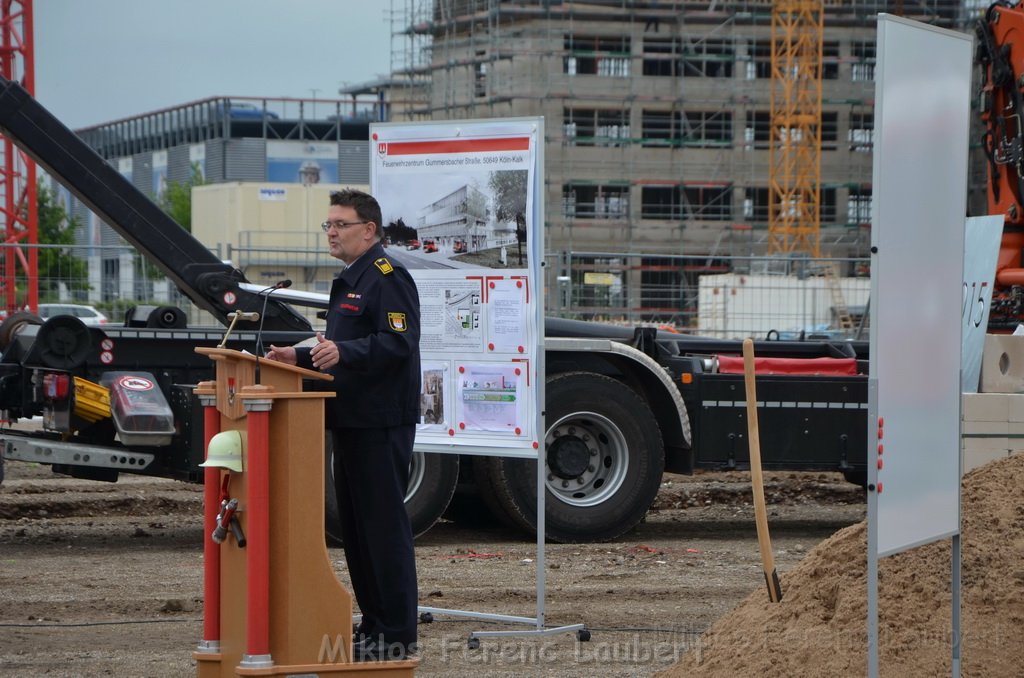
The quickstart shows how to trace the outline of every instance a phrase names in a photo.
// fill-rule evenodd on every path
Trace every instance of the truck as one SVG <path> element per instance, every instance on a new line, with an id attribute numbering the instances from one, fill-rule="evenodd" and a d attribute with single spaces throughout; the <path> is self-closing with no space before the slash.
<path id="1" fill-rule="evenodd" d="M 58 315 L 45 321 L 28 312 L 13 313 L 0 326 L 0 460 L 46 463 L 56 474 L 114 482 L 123 472 L 200 482 L 203 455 L 202 411 L 191 391 L 196 382 L 212 378 L 212 364 L 194 348 L 218 345 L 254 351 L 260 343 L 297 344 L 314 336 L 310 322 L 276 288 L 252 285 L 239 270 L 220 260 L 137 189 L 18 84 L 0 79 L 0 131 L 148 258 L 197 306 L 209 312 L 222 326 L 188 327 L 183 311 L 175 306 L 137 307 L 128 312 L 122 325 L 87 327 L 77 318 Z M 651 327 L 626 327 L 548 317 L 544 332 L 546 396 L 543 454 L 539 460 L 415 452 L 406 504 L 416 534 L 424 533 L 443 514 L 476 513 L 482 504 L 503 522 L 530 531 L 536 530 L 537 463 L 545 463 L 546 539 L 564 542 L 612 540 L 634 528 L 651 508 L 665 472 L 692 473 L 700 469 L 744 469 L 749 463 L 743 375 L 736 368 L 741 341 L 704 338 Z M 848 341 L 790 341 L 756 340 L 755 351 L 766 370 L 757 379 L 763 464 L 766 469 L 838 471 L 855 483 L 866 479 L 867 343 Z M 149 382 L 166 402 L 168 426 L 150 438 L 101 406 L 103 387 L 126 377 L 137 389 Z M 328 472 L 324 520 L 329 541 L 337 535 L 336 501 Z M 33 417 L 42 427 L 26 430 L 17 423 Z M 331 450 L 326 449 L 325 466 L 330 471 Z"/>
<path id="2" fill-rule="evenodd" d="M 1024 322 L 1024 207 L 1024 129 L 1021 124 L 1024 102 L 1021 85 L 1024 77 L 1024 51 L 1014 44 L 1024 29 L 1024 11 L 1019 2 L 999 1 L 991 4 L 976 24 L 976 61 L 980 68 L 977 108 L 982 126 L 981 144 L 987 163 L 987 214 L 1004 216 L 1004 225 L 989 318 L 989 329 L 994 332 L 1013 331 L 1020 322 Z"/>

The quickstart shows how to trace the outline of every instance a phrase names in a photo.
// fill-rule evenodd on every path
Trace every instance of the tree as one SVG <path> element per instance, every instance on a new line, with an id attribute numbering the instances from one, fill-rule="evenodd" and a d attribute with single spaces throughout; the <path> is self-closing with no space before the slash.
<path id="1" fill-rule="evenodd" d="M 160 207 L 173 219 L 187 231 L 191 233 L 191 208 L 192 188 L 206 184 L 199 163 L 193 163 L 191 167 L 191 176 L 186 182 L 177 182 L 171 181 L 167 183 L 166 189 L 159 199 Z"/>
<path id="2" fill-rule="evenodd" d="M 505 170 L 492 173 L 489 180 L 489 186 L 493 194 L 496 218 L 501 221 L 515 221 L 518 251 L 519 264 L 522 264 L 522 245 L 527 241 L 526 216 L 527 188 L 528 171 L 524 170 Z"/>
<path id="3" fill-rule="evenodd" d="M 398 218 L 397 220 L 390 223 L 384 228 L 384 233 L 385 237 L 389 238 L 391 243 L 402 243 L 417 238 L 417 233 L 416 229 L 407 226 L 402 218 Z"/>
<path id="4" fill-rule="evenodd" d="M 47 296 L 55 298 L 59 290 L 59 283 L 63 282 L 71 291 L 88 289 L 87 262 L 72 255 L 67 247 L 40 247 L 38 255 L 37 265 L 38 275 L 38 287 L 41 299 Z M 78 219 L 69 216 L 61 205 L 57 202 L 53 192 L 44 186 L 37 186 L 37 207 L 38 221 L 37 240 L 40 245 L 60 245 L 69 246 L 75 244 L 75 232 L 80 225 Z"/>

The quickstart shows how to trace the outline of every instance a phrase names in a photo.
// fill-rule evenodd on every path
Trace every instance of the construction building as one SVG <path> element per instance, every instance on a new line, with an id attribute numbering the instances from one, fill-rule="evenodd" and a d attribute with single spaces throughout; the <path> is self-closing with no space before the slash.
<path id="1" fill-rule="evenodd" d="M 546 250 L 560 258 L 557 272 L 576 286 L 575 303 L 603 306 L 608 313 L 649 308 L 652 317 L 694 301 L 682 298 L 702 271 L 736 269 L 722 258 L 768 254 L 773 74 L 773 11 L 821 12 L 816 68 L 820 79 L 820 115 L 810 132 L 820 136 L 820 161 L 815 170 L 820 250 L 815 256 L 854 257 L 866 255 L 870 239 L 876 15 L 884 11 L 946 28 L 969 31 L 985 4 L 950 0 L 869 1 L 865 0 L 699 2 L 675 0 L 559 2 L 512 0 L 392 0 L 392 78 L 342 90 L 343 95 L 375 94 L 388 100 L 390 121 L 543 116 L 545 121 Z M 599 302 L 583 282 L 587 271 L 610 271 L 616 275 L 618 293 Z M 852 263 L 842 273 L 855 274 Z"/>

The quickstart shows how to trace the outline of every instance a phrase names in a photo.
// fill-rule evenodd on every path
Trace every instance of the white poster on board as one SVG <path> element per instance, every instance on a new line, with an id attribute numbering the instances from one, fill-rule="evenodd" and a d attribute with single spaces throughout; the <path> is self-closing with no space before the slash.
<path id="1" fill-rule="evenodd" d="M 497 453 L 509 456 L 536 456 L 540 443 L 540 397 L 537 374 L 543 336 L 543 303 L 538 293 L 543 235 L 536 188 L 541 182 L 539 162 L 543 120 L 533 118 L 448 122 L 371 124 L 371 191 L 381 204 L 387 255 L 406 266 L 416 280 L 420 299 L 424 390 L 416 446 L 424 451 Z"/>

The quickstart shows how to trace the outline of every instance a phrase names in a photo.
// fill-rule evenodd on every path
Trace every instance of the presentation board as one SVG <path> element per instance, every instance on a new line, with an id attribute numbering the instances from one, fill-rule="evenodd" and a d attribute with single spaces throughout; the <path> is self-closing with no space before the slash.
<path id="1" fill-rule="evenodd" d="M 877 553 L 884 556 L 959 533 L 961 350 L 964 244 L 972 44 L 970 36 L 885 15 L 879 18 L 874 145 L 870 378 L 874 384 L 869 410 L 878 417 L 869 423 L 869 484 L 877 488 Z"/>
<path id="2" fill-rule="evenodd" d="M 543 118 L 371 124 L 371 191 L 381 204 L 389 256 L 410 268 L 420 294 L 423 385 L 416 449 L 427 452 L 451 452 L 536 457 L 543 438 L 543 303 L 541 266 L 543 261 L 542 174 Z"/>

